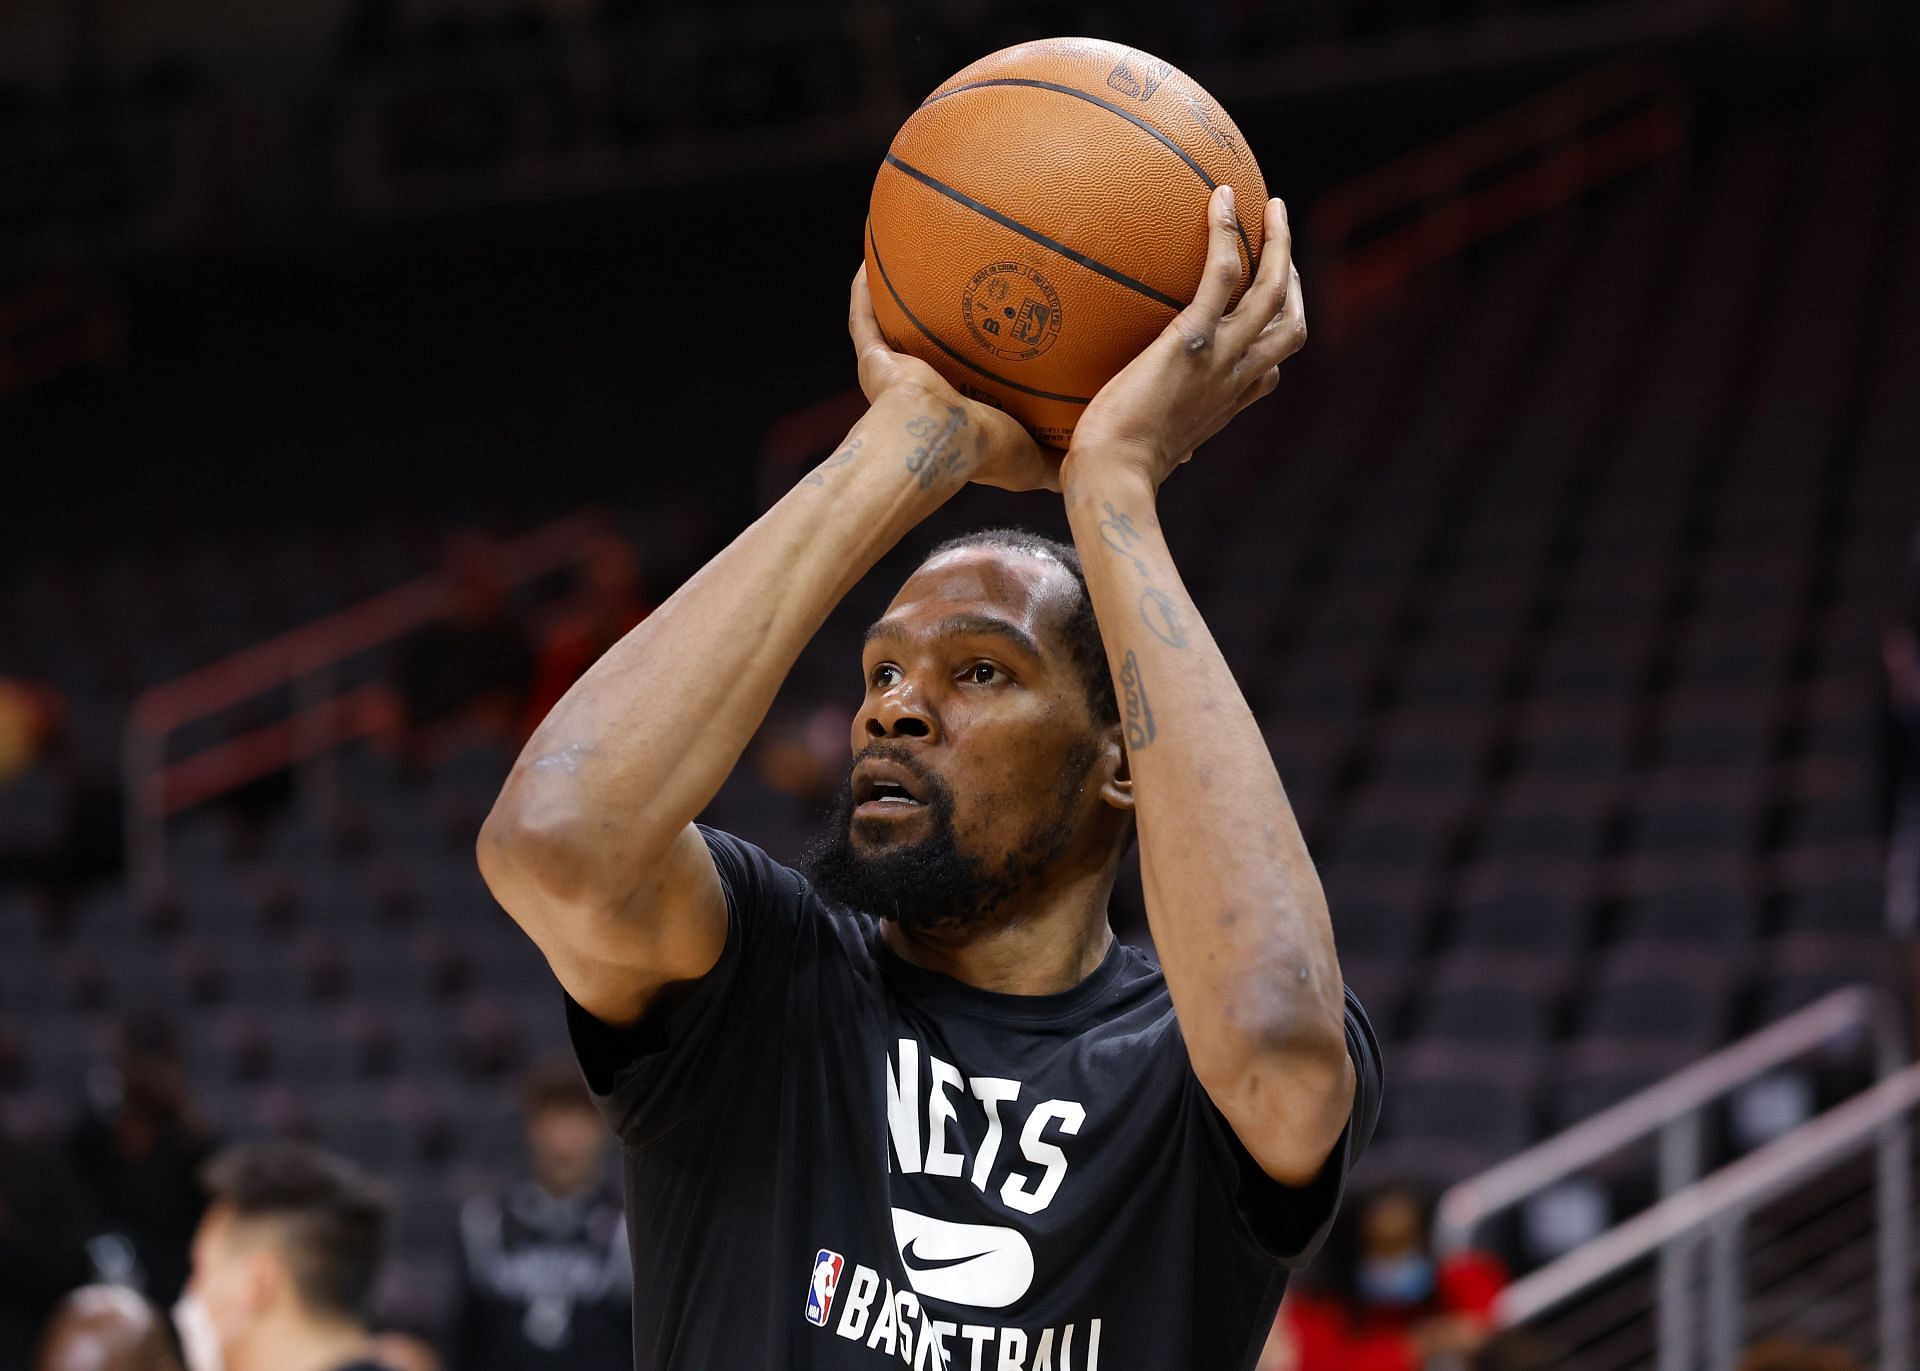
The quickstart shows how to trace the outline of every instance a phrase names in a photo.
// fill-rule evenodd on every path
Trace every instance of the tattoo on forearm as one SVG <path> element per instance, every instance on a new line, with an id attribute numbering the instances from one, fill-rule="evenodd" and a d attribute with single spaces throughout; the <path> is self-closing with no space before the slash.
<path id="1" fill-rule="evenodd" d="M 1184 650 L 1188 644 L 1177 607 L 1169 595 L 1155 587 L 1149 586 L 1143 592 L 1139 607 L 1142 622 L 1155 636 L 1168 646 L 1177 650 Z"/>
<path id="2" fill-rule="evenodd" d="M 843 466 L 852 461 L 862 448 L 864 440 L 860 438 L 854 438 L 842 449 L 818 465 L 805 479 L 807 484 L 817 487 L 825 484 L 825 473 Z"/>
<path id="3" fill-rule="evenodd" d="M 1170 595 L 1153 585 L 1152 569 L 1136 550 L 1142 539 L 1142 535 L 1130 516 L 1116 509 L 1111 501 L 1102 501 L 1106 516 L 1097 526 L 1102 540 L 1117 553 L 1129 560 L 1145 585 L 1139 604 L 1141 621 L 1161 642 L 1182 651 L 1188 644 L 1176 603 Z"/>
<path id="4" fill-rule="evenodd" d="M 1147 566 L 1134 550 L 1141 537 L 1130 516 L 1116 510 L 1111 501 L 1102 501 L 1107 516 L 1098 526 L 1101 537 L 1115 551 L 1128 558 L 1142 578 L 1148 578 L 1150 574 Z"/>
<path id="5" fill-rule="evenodd" d="M 907 423 L 908 434 L 924 441 L 909 453 L 905 460 L 906 469 L 917 476 L 920 489 L 929 489 L 940 476 L 961 470 L 966 455 L 958 437 L 967 422 L 964 412 L 958 406 L 948 406 L 944 421 L 931 416 L 920 416 Z"/>
<path id="6" fill-rule="evenodd" d="M 1135 653 L 1130 648 L 1121 662 L 1118 678 L 1123 697 L 1124 727 L 1128 748 L 1134 752 L 1142 751 L 1153 742 L 1156 732 L 1153 714 L 1141 676 Z"/>

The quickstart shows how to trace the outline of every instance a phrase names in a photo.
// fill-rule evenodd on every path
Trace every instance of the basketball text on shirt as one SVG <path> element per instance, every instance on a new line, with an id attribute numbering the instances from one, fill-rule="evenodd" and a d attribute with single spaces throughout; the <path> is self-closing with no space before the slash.
<path id="1" fill-rule="evenodd" d="M 856 1264 L 845 1286 L 838 1320 L 831 1325 L 833 1334 L 903 1363 L 912 1371 L 1099 1371 L 1103 1320 L 1037 1329 L 934 1319 L 911 1289 L 897 1289 L 891 1281 L 864 1264 Z M 841 1255 L 821 1248 L 805 1305 L 808 1322 L 827 1328 L 827 1313 L 834 1305 L 833 1290 L 840 1286 Z M 824 1280 L 829 1290 L 823 1301 L 818 1293 Z"/>

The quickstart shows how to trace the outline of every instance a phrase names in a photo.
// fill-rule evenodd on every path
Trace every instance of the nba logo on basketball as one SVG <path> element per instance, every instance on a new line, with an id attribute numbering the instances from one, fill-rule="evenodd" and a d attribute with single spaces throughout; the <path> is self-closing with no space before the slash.
<path id="1" fill-rule="evenodd" d="M 805 1312 L 806 1319 L 814 1325 L 825 1327 L 843 1266 L 843 1259 L 840 1254 L 822 1248 L 817 1254 L 811 1277 Z"/>

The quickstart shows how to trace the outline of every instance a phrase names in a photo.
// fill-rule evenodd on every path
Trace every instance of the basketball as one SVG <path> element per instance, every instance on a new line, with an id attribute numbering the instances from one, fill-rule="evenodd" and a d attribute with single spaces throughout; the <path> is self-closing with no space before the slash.
<path id="1" fill-rule="evenodd" d="M 1266 185 L 1246 140 L 1218 102 L 1183 72 L 1148 54 L 1094 38 L 1058 38 L 1011 46 L 968 66 L 935 90 L 900 128 L 875 179 L 867 228 L 866 265 L 876 315 L 890 346 L 928 362 L 963 393 L 1005 409 L 1049 446 L 1065 447 L 1088 401 L 1190 302 L 1205 262 L 1207 198 L 1223 181 L 1235 189 L 1242 276 L 1234 298 L 1252 281 L 1260 253 Z"/>

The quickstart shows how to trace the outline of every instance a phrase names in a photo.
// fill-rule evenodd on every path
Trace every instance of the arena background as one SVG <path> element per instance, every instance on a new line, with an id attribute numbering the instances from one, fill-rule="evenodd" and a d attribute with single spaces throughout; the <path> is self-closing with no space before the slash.
<path id="1" fill-rule="evenodd" d="M 1910 1023 L 1919 699 L 1901 706 L 1920 589 L 1920 157 L 1913 6 L 1868 0 L 1196 0 L 1192 3 L 405 3 L 71 4 L 0 12 L 0 1098 L 9 1186 L 30 1188 L 89 1111 L 111 1110 L 128 1026 L 177 1040 L 188 1092 L 211 1137 L 306 1136 L 360 1159 L 402 1196 L 378 1309 L 385 1323 L 436 1335 L 450 1315 L 460 1203 L 521 1174 L 518 1073 L 563 1044 L 557 989 L 474 872 L 471 840 L 537 699 L 605 625 L 659 601 L 823 452 L 857 413 L 843 323 L 868 187 L 889 134 L 923 91 L 976 55 L 1030 36 L 1096 33 L 1163 55 L 1221 96 L 1292 209 L 1315 332 L 1277 392 L 1169 483 L 1163 507 L 1174 550 L 1263 723 L 1328 885 L 1344 968 L 1386 1039 L 1389 1095 L 1365 1179 L 1412 1178 L 1437 1194 L 1843 987 L 1867 988 L 1663 1108 L 1463 1236 L 1525 1273 L 1567 1273 L 1565 1291 L 1502 1307 L 1569 1365 L 1731 1366 L 1743 1347 L 1781 1332 L 1836 1344 L 1882 1368 L 1911 1366 Z M 841 775 L 860 627 L 932 539 L 992 520 L 1063 530 L 1047 500 L 971 490 L 882 564 L 810 649 L 711 819 L 792 857 Z M 175 1295 L 185 1255 L 139 1252 L 90 1219 L 87 1274 Z M 10 1319 L 20 1360 L 51 1292 L 14 1280 Z M 51 1251 L 13 1205 L 0 1245 Z M 1602 1232 L 1709 1174 L 1644 1228 Z M 1146 934 L 1130 883 L 1114 909 L 1124 936 Z"/>

